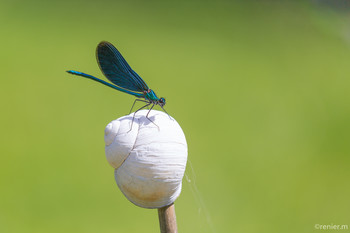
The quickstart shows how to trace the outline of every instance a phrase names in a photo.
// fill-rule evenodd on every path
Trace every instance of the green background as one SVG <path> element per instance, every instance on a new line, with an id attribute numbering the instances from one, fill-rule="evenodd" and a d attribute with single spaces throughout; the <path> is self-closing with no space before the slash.
<path id="1" fill-rule="evenodd" d="M 115 184 L 113 170 L 105 159 L 103 134 L 105 126 L 111 121 L 128 113 L 134 98 L 89 80 L 69 75 L 64 70 L 75 69 L 102 78 L 95 59 L 95 49 L 100 40 L 110 41 L 122 52 L 128 62 L 158 95 L 167 98 L 166 110 L 181 124 L 187 138 L 189 150 L 188 176 L 191 182 L 184 180 L 183 192 L 175 203 L 179 232 L 319 232 L 314 224 L 350 224 L 350 171 L 349 167 L 350 143 L 350 16 L 346 8 L 329 6 L 315 1 L 306 2 L 280 1 L 186 1 L 180 2 L 146 1 L 0 1 L 1 38 L 1 89 L 0 232 L 40 233 L 45 232 L 159 232 L 157 211 L 139 208 L 127 201 Z"/>

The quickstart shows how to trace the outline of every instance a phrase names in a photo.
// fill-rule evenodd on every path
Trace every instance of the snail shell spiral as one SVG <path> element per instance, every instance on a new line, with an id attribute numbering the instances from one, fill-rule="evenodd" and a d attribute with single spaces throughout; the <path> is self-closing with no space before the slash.
<path id="1" fill-rule="evenodd" d="M 149 110 L 140 110 L 136 115 L 131 129 L 132 118 L 134 113 L 120 118 L 109 123 L 105 129 L 105 149 L 106 157 L 111 166 L 115 168 L 115 179 L 118 186 L 124 195 L 133 203 L 138 206 L 146 208 L 158 208 L 169 205 L 174 202 L 180 194 L 187 160 L 187 145 L 184 133 L 178 123 L 163 112 L 151 110 L 147 120 L 146 115 Z"/>

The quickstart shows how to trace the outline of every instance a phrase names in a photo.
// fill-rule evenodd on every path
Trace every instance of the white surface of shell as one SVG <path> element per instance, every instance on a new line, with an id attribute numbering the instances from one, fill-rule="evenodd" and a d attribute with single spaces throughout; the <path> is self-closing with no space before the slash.
<path id="1" fill-rule="evenodd" d="M 105 133 L 105 147 L 106 157 L 111 166 L 115 168 L 115 179 L 119 188 L 126 197 L 133 203 L 141 207 L 148 208 L 159 208 L 173 203 L 180 194 L 184 174 L 187 160 L 187 143 L 183 132 L 180 126 L 174 119 L 169 117 L 166 113 L 154 110 L 150 111 L 147 120 L 146 115 L 149 110 L 140 110 L 135 116 L 134 121 L 132 125 L 133 113 L 113 121 L 106 126 Z"/>

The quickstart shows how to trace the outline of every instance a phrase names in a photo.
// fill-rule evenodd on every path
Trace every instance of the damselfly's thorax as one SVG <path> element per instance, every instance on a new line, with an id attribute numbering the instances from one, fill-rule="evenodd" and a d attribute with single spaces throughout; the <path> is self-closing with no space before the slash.
<path id="1" fill-rule="evenodd" d="M 162 107 L 164 106 L 166 102 L 165 98 L 161 97 L 163 98 L 158 98 L 154 91 L 150 89 L 149 89 L 146 91 L 147 90 L 143 91 L 143 92 L 145 100 L 146 100 L 154 104 L 160 105 Z"/>

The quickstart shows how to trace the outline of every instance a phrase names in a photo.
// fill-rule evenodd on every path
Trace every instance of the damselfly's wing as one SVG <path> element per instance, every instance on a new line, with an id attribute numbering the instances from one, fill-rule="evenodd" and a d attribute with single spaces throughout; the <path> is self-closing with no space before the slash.
<path id="1" fill-rule="evenodd" d="M 147 85 L 138 74 L 134 71 L 132 69 L 120 53 L 111 43 L 103 41 L 104 42 L 100 42 L 97 48 L 96 55 L 99 66 L 104 75 L 114 84 L 125 89 L 137 92 L 142 92 L 149 89 Z"/>

